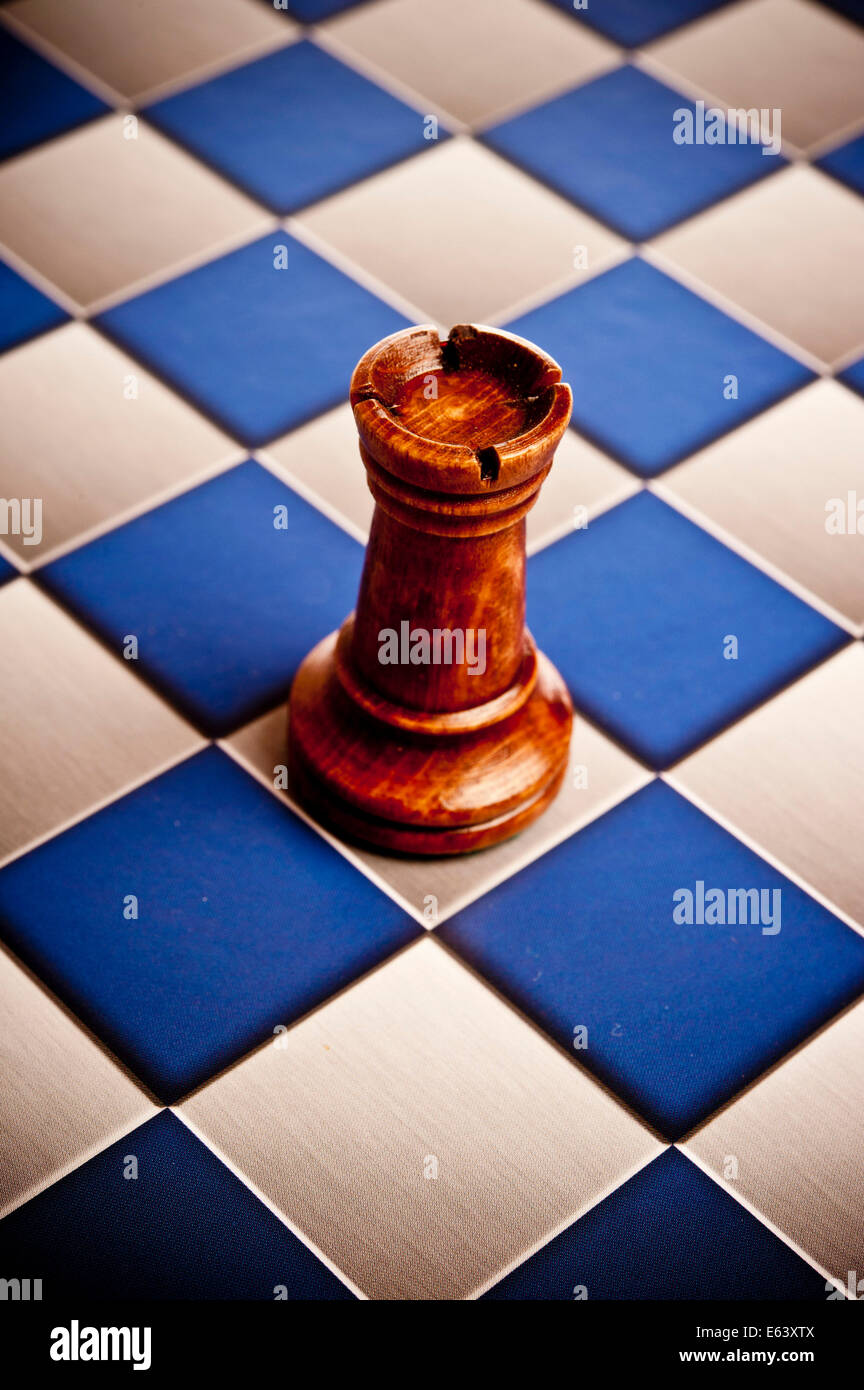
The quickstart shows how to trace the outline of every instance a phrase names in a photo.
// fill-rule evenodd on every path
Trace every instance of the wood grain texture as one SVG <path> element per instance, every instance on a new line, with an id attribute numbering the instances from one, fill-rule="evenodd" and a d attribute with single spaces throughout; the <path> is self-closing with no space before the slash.
<path id="1" fill-rule="evenodd" d="M 296 794 L 320 817 L 350 838 L 405 853 L 439 855 L 481 848 L 508 837 L 534 820 L 556 794 L 566 764 L 572 720 L 570 699 L 559 674 L 536 649 L 525 627 L 525 522 L 569 420 L 571 397 L 556 363 L 528 342 L 498 330 L 459 325 L 443 342 L 432 327 L 404 330 L 370 349 L 355 370 L 350 394 L 369 486 L 376 504 L 355 615 L 308 654 L 298 673 L 291 693 L 289 747 L 292 782 Z M 445 634 L 430 660 L 418 658 L 409 637 Z M 400 634 L 399 659 L 382 660 L 384 633 Z"/>

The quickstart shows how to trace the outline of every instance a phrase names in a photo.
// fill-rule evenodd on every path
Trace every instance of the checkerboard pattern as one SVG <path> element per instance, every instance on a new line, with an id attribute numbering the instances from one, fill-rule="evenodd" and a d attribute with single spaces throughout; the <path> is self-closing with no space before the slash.
<path id="1" fill-rule="evenodd" d="M 0 1049 L 0 1276 L 42 1278 L 45 1296 L 244 1299 L 821 1299 L 864 1292 L 864 279 L 864 9 L 852 0 L 589 0 L 365 0 L 76 0 L 15 0 L 0 6 L 0 487 L 6 508 L 0 540 Z M 353 363 L 374 341 L 408 323 L 474 321 L 511 327 L 553 353 L 574 389 L 573 423 L 529 524 L 528 622 L 569 683 L 577 709 L 570 774 L 549 812 L 514 841 L 464 858 L 417 862 L 348 847 L 308 818 L 283 789 L 287 692 L 300 658 L 352 608 L 371 514 L 346 393 Z M 703 104 L 781 113 L 782 143 L 675 143 L 672 129 Z M 759 922 L 725 913 L 742 892 L 759 900 Z"/>

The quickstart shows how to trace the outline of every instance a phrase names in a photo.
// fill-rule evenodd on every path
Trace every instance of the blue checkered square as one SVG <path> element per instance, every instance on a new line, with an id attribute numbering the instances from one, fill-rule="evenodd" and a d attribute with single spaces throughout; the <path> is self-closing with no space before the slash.
<path id="1" fill-rule="evenodd" d="M 68 316 L 62 309 L 5 263 L 0 260 L 0 353 L 64 322 Z"/>
<path id="2" fill-rule="evenodd" d="M 129 634 L 138 636 L 137 669 L 210 736 L 224 735 L 286 698 L 294 672 L 310 647 L 341 623 L 355 601 L 363 555 L 359 544 L 257 463 L 250 461 L 114 530 L 42 569 L 41 581 L 94 628 L 119 655 Z"/>
<path id="3" fill-rule="evenodd" d="M 687 98 L 636 68 L 627 65 L 499 125 L 485 134 L 486 143 L 633 241 L 643 241 L 772 172 L 785 163 L 780 156 L 767 156 L 757 144 L 678 144 L 673 137 L 682 122 L 676 113 L 694 110 Z"/>
<path id="4" fill-rule="evenodd" d="M 418 934 L 416 925 L 348 862 L 220 750 L 210 747 L 0 871 L 0 929 L 6 941 L 163 1101 L 174 1101 L 350 982 Z"/>
<path id="5" fill-rule="evenodd" d="M 102 329 L 251 448 L 266 442 L 346 399 L 353 366 L 370 344 L 406 325 L 405 318 L 281 229 L 272 234 L 114 308 L 96 319 Z"/>
<path id="6" fill-rule="evenodd" d="M 826 1298 L 824 1278 L 676 1148 L 671 1147 L 484 1295 L 489 1300 L 545 1301 L 666 1299 L 671 1300 L 809 1300 Z"/>
<path id="7" fill-rule="evenodd" d="M 6 158 L 91 120 L 109 109 L 105 103 L 0 26 L 0 158 Z"/>
<path id="8" fill-rule="evenodd" d="M 528 622 L 541 649 L 551 652 L 576 701 L 588 715 L 653 767 L 667 767 L 847 642 L 846 633 L 772 579 L 648 492 L 642 492 L 534 556 L 528 567 Z"/>
<path id="9" fill-rule="evenodd" d="M 163 1112 L 113 1144 L 0 1222 L 0 1259 L 5 1267 L 42 1280 L 42 1296 L 47 1301 L 94 1299 L 150 1299 L 343 1300 L 354 1296 L 316 1257 L 171 1111 Z"/>
<path id="10" fill-rule="evenodd" d="M 624 47 L 637 47 L 721 7 L 729 0 L 650 0 L 650 4 L 644 0 L 549 0 L 553 4 Z"/>
<path id="11" fill-rule="evenodd" d="M 668 1138 L 677 1139 L 864 991 L 864 939 L 662 782 L 655 781 L 437 929 L 473 966 Z M 704 890 L 764 890 L 771 924 L 760 923 L 714 924 L 697 908 L 700 882 Z M 693 893 L 693 923 L 675 922 L 679 890 Z"/>
<path id="12" fill-rule="evenodd" d="M 287 214 L 426 148 L 423 116 L 310 42 L 302 41 L 152 105 L 145 113 L 154 124 L 276 212 Z"/>
<path id="13" fill-rule="evenodd" d="M 864 194 L 864 134 L 841 146 L 817 161 L 818 166 L 835 177 L 858 193 Z"/>
<path id="14" fill-rule="evenodd" d="M 573 425 L 641 476 L 654 476 L 743 422 L 813 378 L 808 369 L 640 258 L 634 258 L 506 325 L 517 333 L 541 344 L 559 361 L 573 389 Z"/>

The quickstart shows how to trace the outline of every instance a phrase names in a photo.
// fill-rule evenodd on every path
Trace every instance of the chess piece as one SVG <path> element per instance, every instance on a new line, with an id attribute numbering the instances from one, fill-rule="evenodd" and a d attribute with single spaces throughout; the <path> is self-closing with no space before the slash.
<path id="1" fill-rule="evenodd" d="M 292 787 L 314 814 L 346 838 L 408 854 L 439 855 L 479 849 L 511 836 L 534 820 L 555 796 L 565 771 L 572 718 L 570 698 L 558 672 L 536 647 L 525 627 L 525 522 L 570 417 L 571 393 L 554 361 L 524 340 L 500 330 L 458 325 L 444 342 L 429 326 L 402 330 L 368 350 L 354 372 L 350 395 L 369 486 L 376 504 L 355 613 L 311 651 L 296 674 L 289 705 L 289 764 Z"/>

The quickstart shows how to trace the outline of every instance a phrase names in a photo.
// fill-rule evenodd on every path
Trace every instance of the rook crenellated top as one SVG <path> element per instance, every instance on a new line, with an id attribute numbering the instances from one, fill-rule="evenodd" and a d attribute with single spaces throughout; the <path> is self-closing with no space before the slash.
<path id="1" fill-rule="evenodd" d="M 502 330 L 459 324 L 442 340 L 433 326 L 406 329 L 383 340 L 364 355 L 353 374 L 350 397 L 364 455 L 379 470 L 415 488 L 436 493 L 489 497 L 527 482 L 546 470 L 569 421 L 572 399 L 557 362 L 526 341 Z"/>

